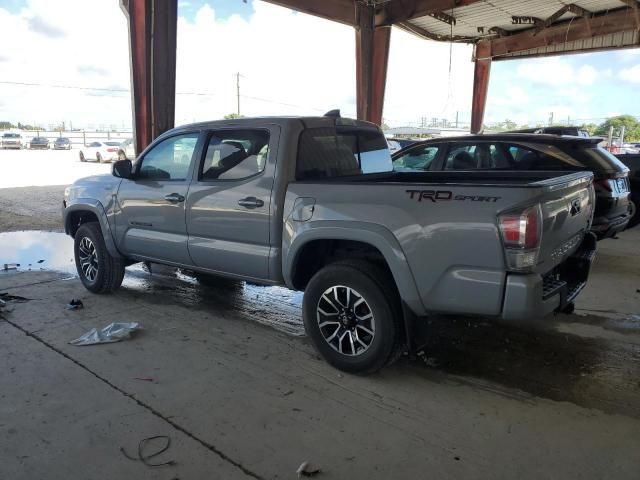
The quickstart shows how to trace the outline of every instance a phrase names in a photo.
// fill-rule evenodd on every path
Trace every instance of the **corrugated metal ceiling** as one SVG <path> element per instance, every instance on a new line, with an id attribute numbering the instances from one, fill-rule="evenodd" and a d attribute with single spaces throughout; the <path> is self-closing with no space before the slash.
<path id="1" fill-rule="evenodd" d="M 427 16 L 413 19 L 407 22 L 432 34 L 448 37 L 452 34 L 455 37 L 465 37 L 472 41 L 476 41 L 489 35 L 489 29 L 494 27 L 513 32 L 533 27 L 530 25 L 513 25 L 512 16 L 530 16 L 545 20 L 566 5 L 572 3 L 593 13 L 600 13 L 625 7 L 624 3 L 619 0 L 578 0 L 574 2 L 555 0 L 485 0 L 443 12 L 456 18 L 456 24 L 452 26 L 431 16 Z M 576 17 L 573 13 L 567 12 L 555 21 L 558 22 Z"/>

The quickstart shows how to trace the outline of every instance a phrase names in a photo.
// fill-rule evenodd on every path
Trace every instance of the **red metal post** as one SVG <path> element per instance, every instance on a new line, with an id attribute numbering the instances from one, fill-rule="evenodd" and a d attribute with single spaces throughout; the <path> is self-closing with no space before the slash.
<path id="1" fill-rule="evenodd" d="M 374 8 L 359 4 L 357 13 L 356 44 L 357 118 L 378 124 L 382 123 L 382 116 L 389 50 L 391 26 L 374 27 Z"/>
<path id="2" fill-rule="evenodd" d="M 484 41 L 477 44 L 475 48 L 475 63 L 472 104 L 471 127 L 471 133 L 478 133 L 482 131 L 490 75 L 491 61 L 491 46 L 489 42 Z"/>
<path id="3" fill-rule="evenodd" d="M 132 102 L 134 137 L 137 153 L 141 152 L 153 139 L 174 126 L 175 106 L 176 35 L 177 25 L 177 0 L 121 0 L 121 7 L 128 19 L 132 94 Z"/>

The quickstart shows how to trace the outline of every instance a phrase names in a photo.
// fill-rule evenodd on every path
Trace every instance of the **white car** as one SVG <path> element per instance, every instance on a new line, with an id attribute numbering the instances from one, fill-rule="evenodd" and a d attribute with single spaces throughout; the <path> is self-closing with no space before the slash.
<path id="1" fill-rule="evenodd" d="M 80 161 L 83 162 L 90 160 L 96 161 L 101 163 L 106 162 L 110 162 L 118 160 L 118 154 L 120 142 L 116 141 L 95 141 L 88 144 L 80 150 L 79 155 Z"/>
<path id="2" fill-rule="evenodd" d="M 128 138 L 120 144 L 119 149 L 118 159 L 121 160 L 128 159 L 133 161 L 136 157 L 133 138 Z"/>

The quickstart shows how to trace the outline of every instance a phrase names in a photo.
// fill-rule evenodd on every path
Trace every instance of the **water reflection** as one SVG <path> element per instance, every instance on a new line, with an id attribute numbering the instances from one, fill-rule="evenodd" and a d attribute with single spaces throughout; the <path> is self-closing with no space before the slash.
<path id="1" fill-rule="evenodd" d="M 212 287 L 201 284 L 196 280 L 191 272 L 155 264 L 149 266 L 144 264 L 135 264 L 127 268 L 123 285 L 125 289 L 148 293 L 160 293 L 152 301 L 172 304 L 176 303 L 204 309 L 214 309 L 218 312 L 237 315 L 275 328 L 290 335 L 300 336 L 304 335 L 301 316 L 302 293 L 293 291 L 280 287 L 268 287 L 221 279 Z M 74 259 L 72 238 L 62 233 L 35 231 L 14 232 L 0 233 L 0 274 L 9 274 L 17 271 L 40 270 L 55 271 L 77 275 Z M 15 269 L 3 270 L 4 264 L 17 265 Z"/>

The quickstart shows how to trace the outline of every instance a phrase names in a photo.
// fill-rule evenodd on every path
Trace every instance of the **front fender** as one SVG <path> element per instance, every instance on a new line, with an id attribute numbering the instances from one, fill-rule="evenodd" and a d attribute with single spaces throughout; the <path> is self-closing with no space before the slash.
<path id="1" fill-rule="evenodd" d="M 68 204 L 63 210 L 63 221 L 66 234 L 71 235 L 72 228 L 71 221 L 72 216 L 71 213 L 76 212 L 91 212 L 98 218 L 105 243 L 108 251 L 111 256 L 117 258 L 122 258 L 121 254 L 118 250 L 116 246 L 111 228 L 104 207 L 98 200 L 87 198 L 74 199 L 73 203 Z"/>
<path id="2" fill-rule="evenodd" d="M 426 311 L 420 298 L 412 272 L 405 256 L 397 240 L 391 232 L 383 226 L 366 222 L 352 222 L 333 221 L 299 222 L 288 221 L 285 230 L 285 238 L 283 238 L 283 276 L 286 284 L 289 288 L 293 288 L 293 274 L 297 259 L 305 244 L 314 240 L 344 240 L 357 241 L 371 245 L 380 251 L 388 265 L 402 299 L 416 315 L 425 315 Z"/>

